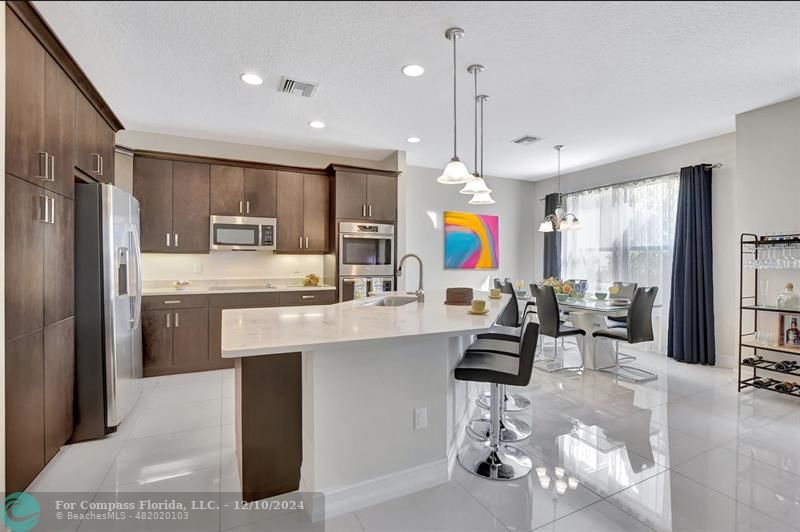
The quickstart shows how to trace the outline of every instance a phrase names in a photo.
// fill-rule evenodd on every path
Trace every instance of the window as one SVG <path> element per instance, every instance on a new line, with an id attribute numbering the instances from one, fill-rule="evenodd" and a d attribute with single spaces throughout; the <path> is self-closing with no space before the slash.
<path id="1" fill-rule="evenodd" d="M 654 311 L 655 348 L 662 353 L 666 351 L 666 335 L 679 181 L 678 175 L 655 178 L 564 195 L 563 200 L 565 210 L 576 214 L 581 221 L 583 230 L 562 233 L 561 277 L 565 279 L 586 279 L 589 284 L 589 292 L 606 291 L 614 281 L 635 282 L 642 286 L 657 286 L 659 290 L 656 304 L 663 307 Z"/>

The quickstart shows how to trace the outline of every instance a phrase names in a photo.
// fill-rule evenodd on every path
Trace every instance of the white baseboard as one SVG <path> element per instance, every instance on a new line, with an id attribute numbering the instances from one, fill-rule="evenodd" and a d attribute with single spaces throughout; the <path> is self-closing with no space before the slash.
<path id="1" fill-rule="evenodd" d="M 365 481 L 360 483 L 323 492 L 324 497 L 314 500 L 309 516 L 312 521 L 316 522 L 350 512 L 439 485 L 449 481 L 450 475 L 447 458 L 438 461 L 432 462 Z"/>
<path id="2" fill-rule="evenodd" d="M 323 491 L 322 496 L 315 497 L 307 512 L 312 523 L 347 513 L 436 486 L 449 481 L 457 461 L 457 453 L 465 437 L 468 423 L 473 417 L 476 409 L 475 397 L 471 397 L 468 402 L 469 406 L 460 420 L 452 442 L 448 449 L 446 458 L 365 481 L 354 485 Z"/>

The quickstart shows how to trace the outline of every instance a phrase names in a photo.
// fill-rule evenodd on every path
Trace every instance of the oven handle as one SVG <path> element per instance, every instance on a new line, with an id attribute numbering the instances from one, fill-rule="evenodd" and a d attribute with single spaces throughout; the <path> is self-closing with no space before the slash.
<path id="1" fill-rule="evenodd" d="M 350 238 L 361 239 L 381 239 L 379 240 L 388 239 L 393 239 L 395 235 L 391 234 L 374 233 L 366 234 L 360 234 L 344 233 L 339 235 L 344 239 Z"/>

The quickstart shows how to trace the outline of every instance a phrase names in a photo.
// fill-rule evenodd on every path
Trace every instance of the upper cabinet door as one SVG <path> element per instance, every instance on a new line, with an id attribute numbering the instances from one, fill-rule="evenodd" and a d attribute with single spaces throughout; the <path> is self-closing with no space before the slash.
<path id="1" fill-rule="evenodd" d="M 140 215 L 141 251 L 146 252 L 161 252 L 172 251 L 173 239 L 172 235 L 173 229 L 172 222 L 173 194 L 172 161 L 135 156 L 133 170 L 133 192 L 140 204 Z M 208 220 L 203 224 L 208 227 Z"/>
<path id="2" fill-rule="evenodd" d="M 292 172 L 277 172 L 277 194 L 280 199 L 277 203 L 277 237 L 276 250 L 282 252 L 302 252 L 305 246 L 304 231 L 304 175 Z"/>
<path id="3" fill-rule="evenodd" d="M 37 184 L 42 183 L 47 167 L 44 144 L 44 126 L 45 60 L 46 52 L 10 9 L 6 6 L 6 144 L 5 171 L 18 177 Z"/>
<path id="4" fill-rule="evenodd" d="M 100 158 L 100 171 L 97 178 L 100 182 L 114 184 L 115 154 L 114 148 L 115 144 L 115 132 L 102 117 L 99 113 L 96 113 L 96 141 L 97 145 L 96 150 Z"/>
<path id="5" fill-rule="evenodd" d="M 44 224 L 44 257 L 43 262 L 45 266 L 44 283 L 44 326 L 54 324 L 74 315 L 74 201 L 48 191 L 47 195 L 50 201 L 50 217 L 51 223 Z"/>
<path id="6" fill-rule="evenodd" d="M 189 253 L 209 253 L 209 165 L 196 163 L 174 161 L 172 172 L 172 188 L 173 192 L 172 207 L 172 223 L 174 235 L 173 251 Z"/>
<path id="7" fill-rule="evenodd" d="M 392 176 L 374 175 L 371 174 L 367 176 L 367 216 L 371 219 L 382 221 L 395 221 L 397 214 L 397 178 Z"/>
<path id="8" fill-rule="evenodd" d="M 329 246 L 329 185 L 330 181 L 327 175 L 313 174 L 304 174 L 303 179 L 303 186 L 304 194 L 303 201 L 304 251 L 327 253 Z"/>
<path id="9" fill-rule="evenodd" d="M 45 53 L 45 75 L 44 142 L 45 150 L 49 156 L 49 179 L 41 182 L 44 187 L 69 197 L 73 197 L 74 179 L 74 140 L 76 113 L 76 91 L 72 82 L 66 74 L 49 55 Z"/>
<path id="10" fill-rule="evenodd" d="M 238 167 L 210 165 L 210 215 L 221 215 L 238 216 L 245 215 L 244 192 L 244 168 Z"/>
<path id="11" fill-rule="evenodd" d="M 75 124 L 74 151 L 75 157 L 74 166 L 95 179 L 99 179 L 100 161 L 96 148 L 97 144 L 97 112 L 87 98 L 80 92 L 76 90 L 76 119 Z"/>
<path id="12" fill-rule="evenodd" d="M 5 276 L 10 282 L 5 282 L 5 330 L 6 340 L 43 328 L 43 280 L 44 264 L 43 233 L 47 224 L 49 209 L 49 200 L 47 191 L 8 174 L 5 181 Z M 49 266 L 57 270 L 65 266 L 57 263 Z"/>
<path id="13" fill-rule="evenodd" d="M 249 216 L 275 218 L 277 214 L 276 207 L 276 186 L 277 180 L 276 171 L 272 170 L 245 168 L 244 171 L 244 188 L 245 214 Z"/>
<path id="14" fill-rule="evenodd" d="M 336 200 L 335 210 L 337 218 L 363 219 L 366 215 L 367 205 L 367 174 L 338 171 L 335 177 L 336 185 L 335 196 Z"/>

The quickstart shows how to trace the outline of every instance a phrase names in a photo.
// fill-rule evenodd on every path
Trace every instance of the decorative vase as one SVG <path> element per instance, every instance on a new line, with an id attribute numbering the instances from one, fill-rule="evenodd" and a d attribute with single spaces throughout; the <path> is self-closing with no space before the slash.
<path id="1" fill-rule="evenodd" d="M 800 296 L 794 292 L 794 285 L 790 282 L 785 285 L 785 291 L 778 296 L 777 305 L 778 308 L 789 309 L 800 309 Z"/>

